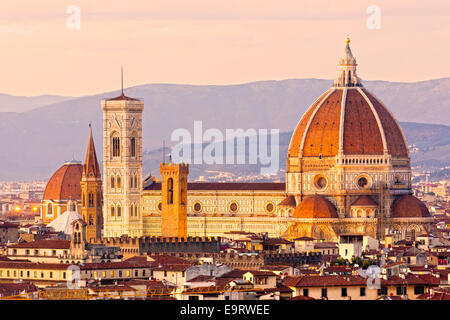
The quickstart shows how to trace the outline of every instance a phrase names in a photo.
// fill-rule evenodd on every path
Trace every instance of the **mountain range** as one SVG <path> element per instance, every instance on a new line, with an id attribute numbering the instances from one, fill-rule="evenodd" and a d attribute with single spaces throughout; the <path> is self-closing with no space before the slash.
<path id="1" fill-rule="evenodd" d="M 289 142 L 290 134 L 309 105 L 332 84 L 332 80 L 316 79 L 289 79 L 278 81 L 263 81 L 234 85 L 206 85 L 150 84 L 131 87 L 124 90 L 127 96 L 144 99 L 145 103 L 143 126 L 143 148 L 152 161 L 144 157 L 144 172 L 156 172 L 153 162 L 159 163 L 162 159 L 161 147 L 164 139 L 167 146 L 174 145 L 170 135 L 175 129 L 185 128 L 192 132 L 194 121 L 202 121 L 203 129 L 216 128 L 225 132 L 226 128 L 278 129 L 283 133 L 280 137 L 280 157 L 286 157 L 282 149 L 283 139 Z M 102 121 L 101 100 L 119 95 L 118 91 L 74 98 L 55 96 L 26 97 L 22 100 L 15 96 L 14 113 L 0 95 L 0 180 L 25 180 L 46 179 L 68 159 L 83 160 L 88 137 L 88 123 L 92 124 L 98 157 L 102 160 Z M 409 143 L 418 146 L 418 151 L 411 154 L 414 165 L 430 165 L 441 166 L 449 165 L 450 160 L 450 77 L 433 80 L 409 83 L 378 81 L 365 81 L 364 86 L 374 93 L 393 113 L 400 122 Z M 201 176 L 204 169 L 200 168 L 197 175 Z M 44 97 L 50 98 L 46 103 Z"/>

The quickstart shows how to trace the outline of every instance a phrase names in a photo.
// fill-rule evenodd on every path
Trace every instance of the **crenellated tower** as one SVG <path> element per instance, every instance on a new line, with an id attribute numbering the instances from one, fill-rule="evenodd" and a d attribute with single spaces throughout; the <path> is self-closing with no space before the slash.
<path id="1" fill-rule="evenodd" d="M 187 177 L 189 173 L 189 164 L 160 163 L 161 181 L 162 207 L 161 213 L 162 237 L 187 237 Z"/>

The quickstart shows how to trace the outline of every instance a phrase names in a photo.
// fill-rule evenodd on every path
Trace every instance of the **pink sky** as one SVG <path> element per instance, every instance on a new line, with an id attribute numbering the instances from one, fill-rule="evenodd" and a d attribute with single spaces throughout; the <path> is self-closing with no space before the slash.
<path id="1" fill-rule="evenodd" d="M 262 80 L 297 78 L 335 78 L 338 58 L 344 50 L 346 34 L 350 35 L 352 50 L 359 64 L 358 73 L 362 80 L 417 81 L 450 76 L 450 4 L 448 0 L 421 1 L 411 0 L 380 1 L 350 0 L 277 0 L 127 0 L 48 0 L 32 1 L 28 4 L 15 0 L 1 0 L 0 5 L 0 31 L 1 55 L 0 92 L 18 95 L 58 94 L 65 95 L 85 95 L 118 89 L 120 85 L 120 65 L 124 66 L 125 86 L 153 83 L 216 84 L 232 84 Z M 70 30 L 66 25 L 68 5 L 78 5 L 81 9 L 81 30 Z M 377 4 L 381 9 L 381 30 L 367 29 L 367 6 Z"/>

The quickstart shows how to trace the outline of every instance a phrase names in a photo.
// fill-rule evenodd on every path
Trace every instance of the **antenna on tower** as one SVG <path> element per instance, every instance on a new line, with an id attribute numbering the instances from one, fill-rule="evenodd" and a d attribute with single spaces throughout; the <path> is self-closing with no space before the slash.
<path id="1" fill-rule="evenodd" d="M 165 163 L 165 140 L 163 140 L 163 152 L 162 150 L 163 156 L 163 163 Z"/>
<path id="2" fill-rule="evenodd" d="M 121 91 L 122 95 L 124 95 L 123 86 L 123 66 L 121 66 Z"/>

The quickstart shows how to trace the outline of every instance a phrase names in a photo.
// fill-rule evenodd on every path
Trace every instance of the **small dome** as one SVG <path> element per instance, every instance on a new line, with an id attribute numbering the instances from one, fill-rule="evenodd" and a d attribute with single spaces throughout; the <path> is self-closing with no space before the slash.
<path id="1" fill-rule="evenodd" d="M 81 198 L 81 189 L 80 182 L 81 180 L 83 167 L 80 162 L 72 161 L 66 163 L 55 172 L 48 182 L 44 192 L 43 200 L 67 200 L 71 199 L 80 200 Z"/>
<path id="2" fill-rule="evenodd" d="M 323 197 L 318 195 L 313 195 L 315 196 L 310 196 L 304 199 L 297 207 L 294 213 L 293 217 L 296 218 L 338 218 L 336 210 L 334 206 L 330 201 Z"/>
<path id="3" fill-rule="evenodd" d="M 411 195 L 405 195 L 394 201 L 392 209 L 392 218 L 423 218 L 430 217 L 430 213 L 426 206 L 422 201 L 415 197 Z"/>
<path id="4" fill-rule="evenodd" d="M 278 202 L 278 206 L 292 207 L 295 208 L 296 206 L 296 201 L 294 196 L 292 195 L 290 195 L 287 197 L 279 203 Z"/>
<path id="5" fill-rule="evenodd" d="M 353 202 L 351 206 L 378 206 L 378 205 L 370 196 L 362 195 L 354 202 Z"/>
<path id="6" fill-rule="evenodd" d="M 47 227 L 51 227 L 57 232 L 62 232 L 70 236 L 73 232 L 72 225 L 73 221 L 80 219 L 81 219 L 81 215 L 78 213 L 74 211 L 66 211 L 61 215 L 47 225 Z"/>

